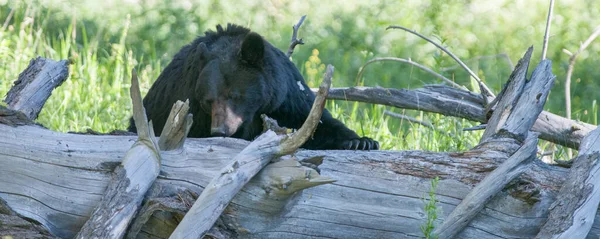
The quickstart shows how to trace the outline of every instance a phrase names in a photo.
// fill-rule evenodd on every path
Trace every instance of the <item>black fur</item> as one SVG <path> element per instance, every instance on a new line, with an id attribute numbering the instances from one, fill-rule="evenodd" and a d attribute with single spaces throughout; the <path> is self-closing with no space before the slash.
<path id="1" fill-rule="evenodd" d="M 294 65 L 284 54 L 257 34 L 244 27 L 228 24 L 225 30 L 219 25 L 216 32 L 209 31 L 181 49 L 160 75 L 145 97 L 143 102 L 149 119 L 153 121 L 155 134 L 160 134 L 173 104 L 178 100 L 190 99 L 190 109 L 194 121 L 188 137 L 211 137 L 211 112 L 215 112 L 215 101 L 228 106 L 230 115 L 236 115 L 242 122 L 235 132 L 228 136 L 250 140 L 262 133 L 261 113 L 275 119 L 282 126 L 297 129 L 303 124 L 311 108 L 315 97 Z M 367 137 L 361 137 L 331 116 L 329 112 L 324 110 L 321 121 L 314 134 L 302 147 L 309 149 L 362 149 L 367 150 L 378 149 L 379 143 Z M 131 119 L 129 130 L 135 132 L 135 125 Z M 214 125 L 214 121 L 212 135 L 216 135 Z M 303 90 L 297 85 L 302 84 Z"/>

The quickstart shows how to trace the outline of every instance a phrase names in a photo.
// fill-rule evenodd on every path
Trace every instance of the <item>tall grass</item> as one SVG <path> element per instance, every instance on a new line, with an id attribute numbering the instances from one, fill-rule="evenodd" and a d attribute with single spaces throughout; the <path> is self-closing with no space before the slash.
<path id="1" fill-rule="evenodd" d="M 135 55 L 132 50 L 127 49 L 125 42 L 128 32 L 129 19 L 125 19 L 123 23 L 125 27 L 120 35 L 119 41 L 106 45 L 100 46 L 97 40 L 87 35 L 85 25 L 78 26 L 75 20 L 56 36 L 47 35 L 43 28 L 46 24 L 44 16 L 52 13 L 37 11 L 29 8 L 22 12 L 16 12 L 11 19 L 4 20 L 12 23 L 0 32 L 0 75 L 4 80 L 0 81 L 0 95 L 5 95 L 20 72 L 26 68 L 29 60 L 38 55 L 52 59 L 67 59 L 71 61 L 69 78 L 61 87 L 54 91 L 38 118 L 38 122 L 51 129 L 59 131 L 82 131 L 89 128 L 102 132 L 124 128 L 130 115 L 130 102 L 128 90 L 131 69 L 138 67 L 143 89 L 148 89 L 151 83 L 151 79 L 155 79 L 160 71 L 160 60 L 148 60 L 149 64 L 139 64 L 139 59 L 144 57 Z M 78 35 L 82 38 L 77 40 Z M 80 35 L 75 33 L 81 31 Z"/>
<path id="2" fill-rule="evenodd" d="M 315 86 L 320 82 L 325 64 L 333 64 L 336 68 L 333 86 L 352 86 L 359 67 L 372 57 L 387 56 L 409 57 L 443 73 L 447 77 L 469 87 L 470 79 L 460 69 L 441 71 L 456 64 L 436 49 L 404 33 L 382 30 L 389 24 L 399 24 L 414 28 L 427 35 L 432 35 L 464 59 L 506 52 L 514 62 L 528 46 L 540 39 L 536 34 L 543 31 L 543 24 L 532 28 L 532 23 L 543 23 L 546 5 L 539 7 L 535 4 L 543 1 L 521 2 L 519 6 L 499 5 L 507 11 L 487 12 L 484 2 L 474 1 L 467 5 L 457 0 L 440 3 L 434 1 L 372 2 L 352 1 L 339 8 L 329 8 L 333 3 L 311 0 L 302 3 L 279 1 L 249 1 L 242 4 L 231 0 L 147 1 L 75 1 L 67 3 L 48 0 L 14 1 L 0 1 L 0 96 L 4 96 L 31 58 L 41 56 L 57 60 L 71 59 L 70 78 L 54 92 L 37 121 L 55 131 L 82 131 L 88 128 L 102 132 L 126 128 L 131 106 L 128 91 L 131 68 L 136 68 L 140 76 L 142 91 L 144 95 L 176 50 L 216 23 L 234 22 L 251 27 L 281 49 L 287 49 L 292 24 L 303 14 L 310 13 L 299 34 L 308 43 L 296 49 L 293 59 L 310 85 Z M 379 140 L 383 149 L 415 149 L 439 151 L 467 150 L 478 142 L 481 132 L 463 132 L 462 128 L 473 126 L 473 122 L 439 115 L 391 108 L 386 106 L 338 101 L 326 105 L 332 114 L 358 133 Z M 432 77 L 412 67 L 395 63 L 382 63 L 369 66 L 360 85 L 402 88 L 414 88 L 437 82 Z M 575 81 L 573 88 L 574 118 L 597 124 L 598 111 L 596 102 L 598 85 L 589 81 L 600 73 L 589 70 L 597 55 L 582 54 L 574 76 L 580 79 Z M 504 59 L 487 58 L 467 63 L 497 92 L 511 72 Z M 587 13 L 568 16 L 563 5 L 556 5 L 557 23 L 553 27 L 560 35 L 565 30 L 564 25 L 584 32 L 596 10 L 587 6 L 569 6 Z M 584 33 L 579 33 L 551 39 L 549 59 L 555 59 L 554 70 L 560 76 L 562 71 L 560 46 L 571 49 Z M 430 129 L 382 114 L 387 109 L 431 122 L 437 130 Z M 563 109 L 561 102 L 562 93 L 551 94 L 547 109 Z M 526 13 L 508 11 L 523 8 L 523 4 L 534 4 Z M 600 44 L 591 44 L 589 53 L 600 48 Z M 560 81 L 553 91 L 561 91 Z"/>

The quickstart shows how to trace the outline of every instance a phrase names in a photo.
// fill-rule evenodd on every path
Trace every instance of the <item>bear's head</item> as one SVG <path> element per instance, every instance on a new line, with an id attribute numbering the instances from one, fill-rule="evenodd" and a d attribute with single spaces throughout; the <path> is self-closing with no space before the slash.
<path id="1" fill-rule="evenodd" d="M 273 83 L 268 82 L 272 77 L 265 73 L 265 42 L 261 36 L 250 31 L 245 34 L 234 36 L 221 37 L 212 42 L 198 44 L 196 52 L 201 58 L 198 62 L 201 66 L 194 91 L 194 96 L 205 114 L 210 116 L 210 136 L 236 137 L 248 139 L 256 134 L 257 127 L 261 126 L 257 116 L 268 111 L 268 108 L 272 108 L 271 101 L 275 93 L 272 87 Z"/>

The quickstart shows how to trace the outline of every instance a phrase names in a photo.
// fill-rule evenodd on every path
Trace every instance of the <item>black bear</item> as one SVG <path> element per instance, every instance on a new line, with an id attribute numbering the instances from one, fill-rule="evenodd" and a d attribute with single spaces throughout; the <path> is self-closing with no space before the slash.
<path id="1" fill-rule="evenodd" d="M 218 24 L 216 32 L 209 31 L 181 49 L 162 72 L 145 97 L 143 103 L 149 119 L 153 121 L 155 134 L 160 134 L 173 104 L 178 100 L 190 99 L 190 111 L 193 115 L 193 124 L 188 137 L 204 137 L 219 136 L 241 138 L 247 140 L 252 140 L 262 133 L 263 127 L 260 115 L 264 114 L 276 120 L 280 126 L 296 129 L 300 128 L 308 115 L 315 97 L 294 65 L 280 50 L 273 46 L 256 33 L 246 28 L 228 23 L 226 30 Z M 339 121 L 333 118 L 328 111 L 324 110 L 321 120 L 313 136 L 302 147 L 308 149 L 349 149 L 374 150 L 379 148 L 379 143 L 367 137 L 360 137 Z M 129 131 L 136 132 L 135 125 L 132 118 Z"/>

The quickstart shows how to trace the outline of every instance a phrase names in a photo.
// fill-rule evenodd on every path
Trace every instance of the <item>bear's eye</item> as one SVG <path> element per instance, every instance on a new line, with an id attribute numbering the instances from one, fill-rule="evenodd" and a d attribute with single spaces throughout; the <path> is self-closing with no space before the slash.
<path id="1" fill-rule="evenodd" d="M 233 92 L 230 94 L 230 98 L 234 100 L 238 100 L 241 99 L 241 94 L 238 92 Z"/>

